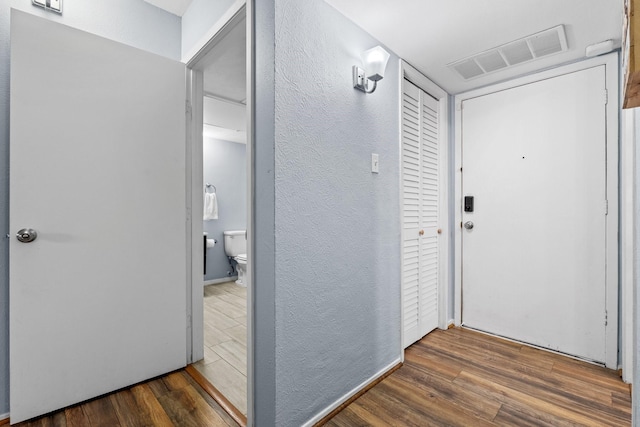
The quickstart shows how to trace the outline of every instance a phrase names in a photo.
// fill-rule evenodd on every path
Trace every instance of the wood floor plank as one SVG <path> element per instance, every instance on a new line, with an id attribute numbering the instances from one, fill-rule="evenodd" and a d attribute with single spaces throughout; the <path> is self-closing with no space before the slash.
<path id="1" fill-rule="evenodd" d="M 149 427 L 153 426 L 153 421 L 151 418 L 148 408 L 144 406 L 139 406 L 136 401 L 134 394 L 131 390 L 123 390 L 110 396 L 111 401 L 119 421 L 122 426 L 141 427 Z"/>
<path id="2" fill-rule="evenodd" d="M 436 330 L 406 350 L 403 366 L 337 414 L 328 424 L 343 427 L 370 425 L 471 426 L 483 425 L 520 426 L 611 426 L 622 427 L 631 425 L 631 404 L 629 387 L 622 382 L 615 372 L 588 363 L 477 332 L 457 328 L 446 331 Z"/>
<path id="3" fill-rule="evenodd" d="M 528 393 L 498 383 L 479 375 L 470 373 L 463 371 L 455 381 L 468 387 L 470 384 L 474 383 L 484 389 L 492 391 L 496 395 L 508 396 L 512 401 L 521 404 L 517 406 L 525 406 L 530 407 L 544 414 L 548 414 L 563 420 L 573 420 L 582 425 L 586 426 L 621 425 L 611 419 L 614 417 L 607 416 L 603 413 L 599 411 L 591 411 L 587 416 L 582 409 L 576 405 L 567 405 L 563 402 L 556 400 L 547 400 L 535 397 Z"/>
<path id="4" fill-rule="evenodd" d="M 232 414 L 223 409 L 223 405 L 218 402 L 211 396 L 211 392 L 197 382 L 194 377 L 195 374 L 187 366 L 187 371 L 189 374 L 187 379 L 190 383 L 203 398 L 218 414 L 230 427 L 245 427 L 247 423 L 246 416 L 241 417 L 237 416 L 239 412 L 236 407 L 236 413 Z M 236 418 L 241 418 L 239 423 Z M 230 412 L 234 409 L 228 408 Z M 206 382 L 206 378 L 202 377 Z"/>
<path id="5" fill-rule="evenodd" d="M 459 328 L 454 328 L 449 331 L 434 331 L 435 333 L 431 339 L 435 341 L 443 340 L 449 343 L 455 343 L 463 347 L 483 350 L 489 354 L 498 356 L 502 356 L 507 359 L 529 366 L 549 371 L 552 369 L 554 361 L 545 359 L 522 352 L 523 344 L 501 339 L 492 339 L 486 334 L 471 330 L 465 330 L 463 331 Z"/>
<path id="6" fill-rule="evenodd" d="M 154 426 L 168 427 L 173 426 L 173 423 L 161 405 L 149 384 L 141 384 L 131 388 L 131 391 L 138 406 L 144 408 L 146 414 L 147 412 L 152 421 Z"/>
<path id="7" fill-rule="evenodd" d="M 466 346 L 446 345 L 446 342 L 436 339 L 428 341 L 432 347 L 428 349 L 421 347 L 425 351 L 436 351 L 444 358 L 450 358 L 452 362 L 460 364 L 466 371 L 477 373 L 498 383 L 505 385 L 516 383 L 536 397 L 549 400 L 560 399 L 568 405 L 596 406 L 600 410 L 605 405 L 610 405 L 610 391 L 587 387 L 585 383 L 570 377 L 559 377 L 550 372 L 506 359 L 498 355 L 486 355 L 487 350 L 477 350 Z"/>
<path id="8" fill-rule="evenodd" d="M 178 371 L 165 376 L 162 379 L 166 386 L 169 391 L 173 391 L 182 389 L 190 386 L 182 371 Z"/>
<path id="9" fill-rule="evenodd" d="M 460 367 L 445 362 L 437 355 L 428 354 L 416 347 L 412 347 L 405 352 L 405 362 L 418 369 L 425 369 L 429 374 L 438 375 L 447 380 L 451 381 L 457 377 L 461 371 Z"/>
<path id="10" fill-rule="evenodd" d="M 503 405 L 494 420 L 497 425 L 506 426 L 531 427 L 575 427 L 576 424 L 567 420 L 555 419 L 551 422 L 548 415 L 543 417 L 538 414 L 526 411 L 519 410 L 508 405 Z"/>
<path id="11" fill-rule="evenodd" d="M 117 427 L 121 425 L 110 398 L 106 397 L 98 398 L 85 403 L 83 409 L 92 427 Z"/>
<path id="12" fill-rule="evenodd" d="M 186 388 L 176 389 L 158 399 L 163 408 L 176 426 L 193 427 L 203 426 L 220 427 L 228 427 L 227 423 L 207 405 L 203 398 L 194 391 L 192 387 L 184 387 Z"/>
<path id="13" fill-rule="evenodd" d="M 80 404 L 75 406 L 71 407 L 64 410 L 66 421 L 68 427 L 85 427 L 90 425 L 89 420 Z"/>
<path id="14" fill-rule="evenodd" d="M 394 407 L 404 407 L 407 417 L 411 416 L 411 422 L 415 418 L 416 425 L 420 425 L 421 420 L 428 420 L 438 425 L 465 426 L 473 425 L 477 427 L 489 427 L 495 424 L 487 420 L 480 418 L 463 406 L 458 405 L 433 393 L 421 393 L 414 389 L 408 389 L 402 381 L 398 381 L 392 376 L 381 383 L 380 393 L 385 400 L 394 402 Z M 373 390 L 375 395 L 376 390 Z"/>
<path id="15" fill-rule="evenodd" d="M 170 392 L 170 391 L 166 384 L 161 377 L 148 381 L 146 384 L 148 388 L 152 391 L 152 393 L 155 397 L 159 397 L 164 395 Z"/>
<path id="16" fill-rule="evenodd" d="M 631 399 L 629 393 L 622 393 L 617 391 L 613 391 L 611 397 L 611 406 L 616 409 L 621 411 L 626 414 L 630 416 L 632 412 L 631 407 Z"/>
<path id="17" fill-rule="evenodd" d="M 67 422 L 66 417 L 63 411 L 59 411 L 53 414 L 52 413 L 49 417 L 45 417 L 49 420 L 48 421 L 47 423 L 43 423 L 43 427 L 67 427 Z"/>
<path id="18" fill-rule="evenodd" d="M 578 365 L 570 358 L 571 362 L 567 361 L 559 361 L 554 364 L 553 371 L 564 376 L 569 376 L 577 378 L 583 378 L 591 384 L 597 384 L 605 387 L 609 387 L 618 391 L 625 393 L 629 391 L 629 385 L 622 382 L 615 371 L 611 371 L 598 366 L 592 366 L 586 363 Z"/>
<path id="19" fill-rule="evenodd" d="M 483 400 L 481 404 L 477 404 L 477 395 L 453 382 L 445 381 L 436 376 L 431 376 L 427 373 L 412 366 L 407 366 L 391 378 L 390 381 L 397 381 L 399 385 L 410 385 L 412 389 L 420 390 L 426 393 L 430 393 L 438 396 L 448 402 L 453 402 L 463 410 L 477 417 L 490 421 L 494 419 L 502 405 L 498 400 L 488 398 Z"/>
<path id="20" fill-rule="evenodd" d="M 363 399 L 357 404 L 352 409 L 358 417 L 365 420 L 368 425 L 377 427 L 394 426 L 415 426 L 416 422 L 410 422 L 406 417 L 411 416 L 416 417 L 416 415 L 400 406 L 396 405 L 397 402 L 386 401 L 378 397 L 378 393 L 372 389 L 359 399 Z M 389 410 L 390 405 L 394 405 L 394 411 Z"/>
<path id="21" fill-rule="evenodd" d="M 183 369 L 158 378 L 88 401 L 73 406 L 41 417 L 18 424 L 17 427 L 157 427 L 209 426 L 214 427 L 240 427 Z"/>

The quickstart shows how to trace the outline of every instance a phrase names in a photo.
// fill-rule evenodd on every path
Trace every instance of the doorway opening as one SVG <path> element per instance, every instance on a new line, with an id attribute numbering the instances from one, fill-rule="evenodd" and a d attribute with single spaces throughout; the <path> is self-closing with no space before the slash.
<path id="1" fill-rule="evenodd" d="M 250 262 L 247 258 L 248 238 L 247 231 L 251 206 L 249 185 L 250 179 L 247 127 L 247 29 L 246 8 L 242 5 L 188 64 L 192 119 L 191 131 L 192 227 L 192 341 L 188 349 L 192 365 L 189 369 L 196 379 L 204 379 L 208 384 L 205 388 L 226 407 L 241 425 L 247 423 L 248 405 L 248 357 L 249 345 L 247 300 L 250 293 L 250 280 L 246 275 Z"/>

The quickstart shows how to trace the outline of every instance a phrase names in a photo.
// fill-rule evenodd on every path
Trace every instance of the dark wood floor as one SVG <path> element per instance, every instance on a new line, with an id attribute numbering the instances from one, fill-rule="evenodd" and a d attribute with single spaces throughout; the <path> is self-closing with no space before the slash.
<path id="1" fill-rule="evenodd" d="M 197 427 L 207 426 L 238 427 L 234 420 L 184 371 L 178 371 L 136 386 L 62 410 L 28 422 L 16 424 L 20 427 L 111 427 L 164 426 Z"/>
<path id="2" fill-rule="evenodd" d="M 464 329 L 451 329 L 447 331 L 436 330 L 407 350 L 403 366 L 363 395 L 328 422 L 328 426 L 525 426 L 631 426 L 630 388 L 620 380 L 616 372 L 580 361 Z"/>
<path id="3" fill-rule="evenodd" d="M 404 365 L 327 422 L 329 426 L 533 426 L 631 426 L 630 388 L 619 379 L 616 372 L 583 362 L 464 329 L 451 329 L 447 331 L 436 330 L 406 351 Z M 239 427 L 206 392 L 184 370 L 18 425 L 22 427 L 41 426 L 110 426 L 198 426 Z"/>

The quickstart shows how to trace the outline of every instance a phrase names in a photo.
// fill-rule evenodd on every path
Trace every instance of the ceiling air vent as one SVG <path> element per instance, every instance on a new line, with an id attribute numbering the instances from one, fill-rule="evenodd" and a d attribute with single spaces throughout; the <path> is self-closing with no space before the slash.
<path id="1" fill-rule="evenodd" d="M 452 65 L 458 72 L 463 78 L 468 79 L 479 76 L 485 74 L 482 68 L 472 59 L 460 61 Z"/>
<path id="2" fill-rule="evenodd" d="M 511 42 L 458 61 L 448 64 L 449 67 L 454 69 L 466 80 L 498 71 L 550 55 L 569 50 L 563 25 L 558 26 Z"/>

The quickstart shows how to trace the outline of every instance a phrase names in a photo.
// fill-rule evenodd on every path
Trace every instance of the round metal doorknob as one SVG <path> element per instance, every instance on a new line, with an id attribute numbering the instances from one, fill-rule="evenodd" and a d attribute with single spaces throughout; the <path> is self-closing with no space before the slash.
<path id="1" fill-rule="evenodd" d="M 425 232 L 423 231 L 425 230 L 420 230 L 419 233 L 420 236 L 423 236 Z"/>
<path id="2" fill-rule="evenodd" d="M 468 221 L 464 223 L 464 228 L 469 230 L 474 228 L 474 223 L 472 221 Z"/>
<path id="3" fill-rule="evenodd" d="M 31 229 L 22 229 L 17 232 L 16 237 L 20 242 L 27 243 L 34 241 L 37 237 L 37 233 L 35 230 Z"/>

